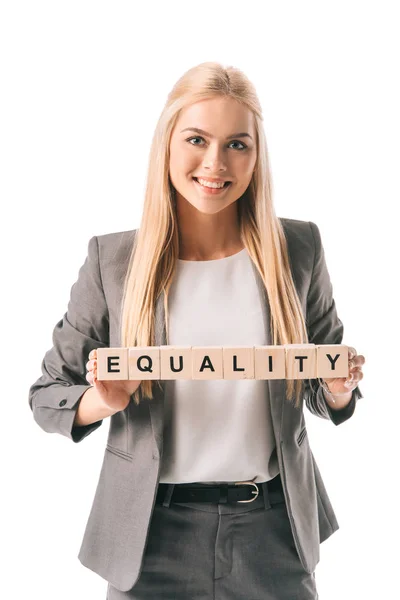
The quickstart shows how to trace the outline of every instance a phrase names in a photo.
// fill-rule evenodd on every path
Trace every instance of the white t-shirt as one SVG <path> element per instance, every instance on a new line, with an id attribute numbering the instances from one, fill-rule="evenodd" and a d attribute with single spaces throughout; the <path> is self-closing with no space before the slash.
<path id="1" fill-rule="evenodd" d="M 252 480 L 257 483 L 271 479 L 279 473 L 279 467 L 276 452 L 276 443 L 271 420 L 268 386 L 266 380 L 165 380 L 165 417 L 163 451 L 160 478 L 160 483 L 213 483 Z M 246 248 L 231 256 L 211 261 L 187 261 L 179 259 L 169 295 L 169 345 L 195 346 L 264 345 L 268 343 L 264 326 L 261 302 L 251 260 Z"/>

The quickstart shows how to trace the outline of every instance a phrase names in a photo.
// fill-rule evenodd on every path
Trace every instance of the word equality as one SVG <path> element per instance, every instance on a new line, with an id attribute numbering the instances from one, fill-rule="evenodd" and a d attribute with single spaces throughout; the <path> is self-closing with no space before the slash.
<path id="1" fill-rule="evenodd" d="M 340 377 L 347 377 L 349 372 L 348 357 L 348 346 L 339 344 L 327 345 L 303 344 L 287 344 L 283 345 L 251 346 L 173 346 L 169 345 L 120 348 L 97 348 L 97 380 L 149 380 L 160 379 L 164 380 L 179 379 L 209 380 L 222 379 L 302 379 Z"/>

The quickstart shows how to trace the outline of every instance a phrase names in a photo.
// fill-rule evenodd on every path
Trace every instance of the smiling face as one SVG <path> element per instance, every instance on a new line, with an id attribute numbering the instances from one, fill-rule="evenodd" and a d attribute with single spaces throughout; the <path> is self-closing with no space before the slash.
<path id="1" fill-rule="evenodd" d="M 200 212 L 211 214 L 221 211 L 241 197 L 250 183 L 256 161 L 256 136 L 253 114 L 249 109 L 230 98 L 217 97 L 198 102 L 182 110 L 171 136 L 169 175 L 176 192 L 177 203 L 187 201 Z M 195 179 L 219 180 L 232 182 L 221 190 L 204 187 Z"/>

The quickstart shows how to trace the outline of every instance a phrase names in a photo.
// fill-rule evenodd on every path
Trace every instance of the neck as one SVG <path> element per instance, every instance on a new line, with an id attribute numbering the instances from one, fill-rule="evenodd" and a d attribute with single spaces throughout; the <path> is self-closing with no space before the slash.
<path id="1" fill-rule="evenodd" d="M 177 203 L 177 211 L 179 235 L 179 258 L 183 260 L 214 260 L 226 257 L 240 251 L 244 247 L 240 234 L 236 203 L 231 204 L 224 210 L 214 215 L 201 213 L 185 200 Z"/>

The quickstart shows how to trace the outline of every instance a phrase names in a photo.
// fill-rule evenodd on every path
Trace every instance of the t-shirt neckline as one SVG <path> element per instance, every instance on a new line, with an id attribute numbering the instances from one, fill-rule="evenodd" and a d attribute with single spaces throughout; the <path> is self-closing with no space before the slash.
<path id="1" fill-rule="evenodd" d="M 200 264 L 213 263 L 219 263 L 219 262 L 231 260 L 240 255 L 246 251 L 246 248 L 243 248 L 243 249 L 236 253 L 232 255 L 218 259 L 204 260 L 189 260 L 179 259 L 177 260 L 181 263 L 191 263 L 196 264 L 196 263 Z"/>

